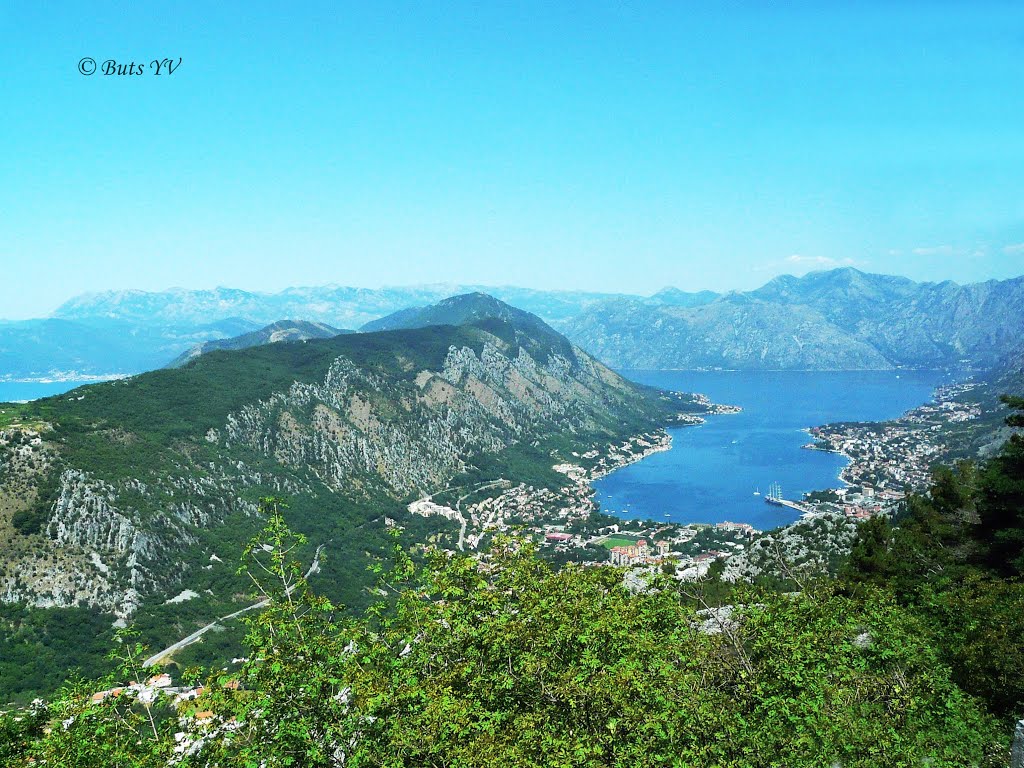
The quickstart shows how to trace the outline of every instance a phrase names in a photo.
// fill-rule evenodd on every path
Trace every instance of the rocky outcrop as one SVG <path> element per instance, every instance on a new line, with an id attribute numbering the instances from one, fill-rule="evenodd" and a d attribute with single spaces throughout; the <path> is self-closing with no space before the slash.
<path id="1" fill-rule="evenodd" d="M 721 578 L 727 581 L 750 581 L 761 575 L 771 575 L 779 579 L 799 581 L 805 578 L 834 573 L 839 563 L 849 552 L 856 538 L 856 522 L 840 512 L 823 512 L 758 537 L 742 552 L 727 559 Z"/>
<path id="2" fill-rule="evenodd" d="M 62 473 L 60 479 L 60 493 L 52 511 L 47 533 L 59 545 L 82 549 L 104 551 L 120 555 L 130 551 L 137 553 L 145 549 L 146 539 L 133 525 L 129 517 L 115 507 L 116 498 L 112 487 L 99 481 L 91 480 L 81 471 L 70 469 Z"/>

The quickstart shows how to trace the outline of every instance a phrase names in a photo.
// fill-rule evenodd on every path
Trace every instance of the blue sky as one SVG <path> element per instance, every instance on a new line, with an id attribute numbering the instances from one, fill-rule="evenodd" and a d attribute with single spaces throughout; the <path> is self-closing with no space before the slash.
<path id="1" fill-rule="evenodd" d="M 682 3 L 68 3 L 11 2 L 0 5 L 0 256 L 9 282 L 1 317 L 43 316 L 73 294 L 100 289 L 231 286 L 259 290 L 327 283 L 368 286 L 439 281 L 650 293 L 668 284 L 688 289 L 751 289 L 775 275 L 845 265 L 928 280 L 973 281 L 1024 274 L 1024 3 L 723 3 L 716 11 Z M 142 64 L 163 56 L 183 60 L 173 76 L 81 76 L 76 66 L 85 56 Z"/>

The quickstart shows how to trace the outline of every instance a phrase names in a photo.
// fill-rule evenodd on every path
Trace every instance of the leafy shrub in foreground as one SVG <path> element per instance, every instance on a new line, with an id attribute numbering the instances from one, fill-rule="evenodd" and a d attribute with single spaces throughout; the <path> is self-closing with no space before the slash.
<path id="1" fill-rule="evenodd" d="M 311 592 L 293 555 L 303 543 L 287 529 L 276 506 L 270 505 L 267 529 L 246 551 L 248 575 L 270 603 L 250 624 L 249 657 L 234 691 L 219 674 L 211 676 L 202 706 L 215 714 L 204 721 L 155 720 L 137 707 L 88 707 L 72 697 L 57 708 L 70 727 L 58 723 L 28 751 L 43 765 L 92 766 L 116 754 L 121 766 L 165 765 L 177 744 L 176 763 L 186 766 L 594 766 L 919 766 L 1002 765 L 1006 757 L 998 724 L 952 682 L 918 622 L 883 594 L 867 588 L 856 600 L 824 588 L 788 596 L 761 590 L 740 591 L 732 611 L 699 612 L 669 579 L 634 594 L 624 586 L 621 571 L 605 567 L 551 568 L 515 542 L 500 540 L 482 560 L 439 552 L 420 570 L 397 547 L 395 569 L 380 576 L 380 599 L 360 621 L 344 618 L 329 602 Z M 58 758 L 72 728 L 77 759 Z"/>

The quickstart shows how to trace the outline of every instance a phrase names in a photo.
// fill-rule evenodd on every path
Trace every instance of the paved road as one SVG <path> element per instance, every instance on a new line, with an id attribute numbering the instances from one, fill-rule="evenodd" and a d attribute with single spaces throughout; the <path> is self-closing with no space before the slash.
<path id="1" fill-rule="evenodd" d="M 148 658 L 143 663 L 143 667 L 147 668 L 166 660 L 176 652 L 196 642 L 207 632 L 224 622 L 231 620 L 251 611 L 265 607 L 269 605 L 270 599 L 266 599 L 219 618 L 201 628 L 195 632 Z M 317 549 L 312 563 L 305 575 L 306 579 L 319 571 L 319 557 L 325 545 L 320 545 Z M 288 589 L 288 595 L 295 588 L 293 586 Z"/>
<path id="2" fill-rule="evenodd" d="M 461 509 L 461 503 L 467 498 L 475 493 L 492 487 L 501 485 L 508 482 L 502 478 L 496 479 L 498 480 L 483 483 L 472 489 L 457 500 L 455 510 L 458 513 L 460 522 L 460 531 L 457 546 L 460 551 L 464 551 L 465 534 L 467 529 L 467 520 Z"/>

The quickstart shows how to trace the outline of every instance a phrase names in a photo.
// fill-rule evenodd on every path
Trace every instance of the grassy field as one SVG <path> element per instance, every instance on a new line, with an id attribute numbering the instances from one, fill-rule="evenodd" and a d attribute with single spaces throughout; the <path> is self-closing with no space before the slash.
<path id="1" fill-rule="evenodd" d="M 605 547 L 609 549 L 619 546 L 628 546 L 635 545 L 640 537 L 636 536 L 618 535 L 612 535 L 600 542 Z"/>

